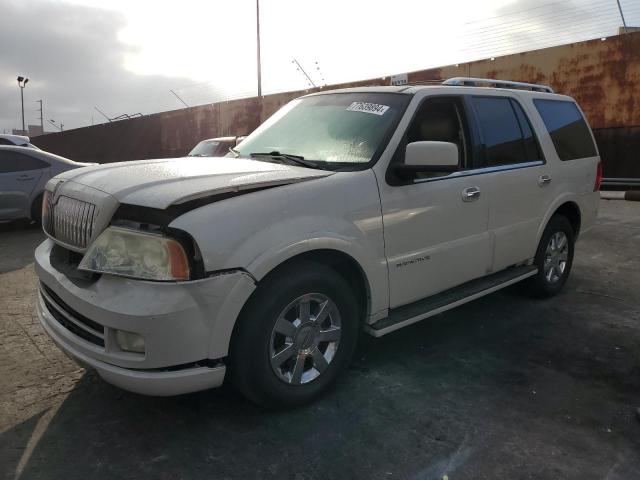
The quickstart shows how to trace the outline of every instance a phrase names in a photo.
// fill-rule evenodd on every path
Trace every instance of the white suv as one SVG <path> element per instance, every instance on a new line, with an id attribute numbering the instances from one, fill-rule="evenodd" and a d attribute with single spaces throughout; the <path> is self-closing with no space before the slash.
<path id="1" fill-rule="evenodd" d="M 282 108 L 238 146 L 229 159 L 172 159 L 119 163 L 66 172 L 48 182 L 43 209 L 43 227 L 49 238 L 36 249 L 36 268 L 41 281 L 37 308 L 42 325 L 59 346 L 78 361 L 95 369 L 105 380 L 126 389 L 152 395 L 173 395 L 219 386 L 226 375 L 251 400 L 269 406 L 301 404 L 318 396 L 346 367 L 362 330 L 377 337 L 523 280 L 532 294 L 546 296 L 559 293 L 570 273 L 576 237 L 595 221 L 599 199 L 600 161 L 592 134 L 576 102 L 543 86 L 493 80 L 451 79 L 438 86 L 371 87 L 323 92 L 296 99 Z"/>

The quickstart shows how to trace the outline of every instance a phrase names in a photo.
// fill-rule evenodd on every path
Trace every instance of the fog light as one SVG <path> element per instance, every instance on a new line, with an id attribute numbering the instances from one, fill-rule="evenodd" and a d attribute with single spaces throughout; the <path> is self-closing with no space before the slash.
<path id="1" fill-rule="evenodd" d="M 145 340 L 141 335 L 131 332 L 116 330 L 115 336 L 118 345 L 121 350 L 129 352 L 141 353 L 145 353 Z"/>

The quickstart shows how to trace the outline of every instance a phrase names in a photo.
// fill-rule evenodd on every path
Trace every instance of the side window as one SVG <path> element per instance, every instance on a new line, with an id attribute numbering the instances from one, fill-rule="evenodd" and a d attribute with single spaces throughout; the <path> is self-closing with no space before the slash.
<path id="1" fill-rule="evenodd" d="M 587 124 L 574 102 L 570 101 L 535 99 L 534 103 L 550 135 L 558 156 L 562 160 L 570 160 L 596 156 L 597 152 Z"/>
<path id="2" fill-rule="evenodd" d="M 0 154 L 0 173 L 18 172 L 23 171 L 36 170 L 48 168 L 49 164 L 39 159 L 26 155 L 11 151 L 2 151 Z"/>
<path id="3" fill-rule="evenodd" d="M 420 107 L 407 131 L 406 143 L 421 141 L 438 141 L 454 143 L 458 146 L 459 166 L 462 170 L 469 167 L 467 136 L 464 127 L 461 101 L 455 97 L 427 98 Z"/>
<path id="4" fill-rule="evenodd" d="M 15 145 L 12 142 L 7 139 L 3 138 L 0 138 L 0 145 Z"/>
<path id="5" fill-rule="evenodd" d="M 527 162 L 527 154 L 523 140 L 523 133 L 511 100 L 506 97 L 473 97 L 472 100 L 483 139 L 487 167 Z"/>

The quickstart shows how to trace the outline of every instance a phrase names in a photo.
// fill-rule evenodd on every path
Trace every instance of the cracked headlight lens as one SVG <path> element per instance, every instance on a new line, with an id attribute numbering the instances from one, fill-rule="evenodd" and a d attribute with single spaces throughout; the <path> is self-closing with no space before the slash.
<path id="1" fill-rule="evenodd" d="M 141 232 L 118 227 L 108 227 L 91 245 L 77 268 L 81 270 L 118 275 L 140 279 L 157 280 L 189 280 L 189 264 L 187 256 L 181 244 L 176 240 L 157 234 Z"/>

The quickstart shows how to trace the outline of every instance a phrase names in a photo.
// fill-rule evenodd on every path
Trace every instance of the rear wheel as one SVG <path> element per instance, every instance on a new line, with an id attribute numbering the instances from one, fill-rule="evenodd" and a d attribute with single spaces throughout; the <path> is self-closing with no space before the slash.
<path id="1" fill-rule="evenodd" d="M 574 253 L 574 231 L 568 219 L 562 215 L 554 215 L 550 220 L 542 235 L 533 264 L 538 267 L 538 273 L 525 283 L 528 292 L 537 297 L 545 297 L 552 296 L 560 292 L 567 280 L 571 269 Z"/>
<path id="2" fill-rule="evenodd" d="M 356 299 L 350 286 L 338 273 L 321 264 L 305 261 L 286 267 L 263 280 L 238 319 L 239 323 L 232 342 L 229 356 L 231 380 L 250 400 L 267 407 L 300 405 L 313 400 L 324 392 L 347 366 L 353 353 L 359 329 L 359 313 Z"/>

